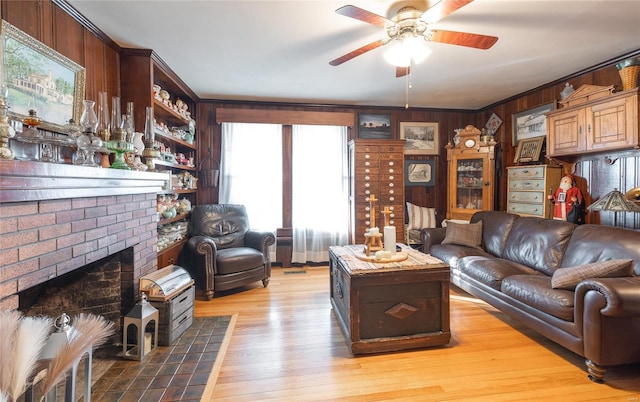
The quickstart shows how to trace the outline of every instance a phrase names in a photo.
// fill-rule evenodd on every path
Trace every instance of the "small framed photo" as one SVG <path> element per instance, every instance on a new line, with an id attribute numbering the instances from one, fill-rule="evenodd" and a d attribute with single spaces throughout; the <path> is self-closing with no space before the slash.
<path id="1" fill-rule="evenodd" d="M 435 160 L 405 160 L 405 186 L 435 186 Z"/>
<path id="2" fill-rule="evenodd" d="M 405 139 L 405 154 L 422 155 L 437 155 L 439 152 L 438 137 L 439 136 L 438 123 L 426 122 L 400 122 L 400 139 Z"/>
<path id="3" fill-rule="evenodd" d="M 528 139 L 524 139 L 519 142 L 515 154 L 514 163 L 518 163 L 537 162 L 539 161 L 545 139 L 544 135 L 540 137 L 537 137 Z"/>
<path id="4" fill-rule="evenodd" d="M 547 119 L 545 113 L 554 110 L 555 106 L 555 102 L 543 105 L 514 114 L 512 123 L 513 131 L 513 137 L 512 142 L 515 147 L 518 144 L 520 140 L 537 137 L 546 136 L 547 128 Z"/>
<path id="5" fill-rule="evenodd" d="M 485 127 L 490 135 L 495 135 L 495 134 L 502 123 L 503 121 L 496 113 L 492 113 L 492 114 L 486 124 Z"/>
<path id="6" fill-rule="evenodd" d="M 382 114 L 360 113 L 358 123 L 358 137 L 366 139 L 392 139 L 391 122 L 391 114 Z"/>

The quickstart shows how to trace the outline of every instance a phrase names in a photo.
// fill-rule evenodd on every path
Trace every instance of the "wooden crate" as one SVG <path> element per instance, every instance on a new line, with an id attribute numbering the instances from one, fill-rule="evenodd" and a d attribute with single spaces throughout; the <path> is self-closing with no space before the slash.
<path id="1" fill-rule="evenodd" d="M 193 324 L 194 306 L 195 288 L 193 285 L 165 301 L 149 301 L 159 312 L 158 344 L 161 346 L 169 346 Z"/>

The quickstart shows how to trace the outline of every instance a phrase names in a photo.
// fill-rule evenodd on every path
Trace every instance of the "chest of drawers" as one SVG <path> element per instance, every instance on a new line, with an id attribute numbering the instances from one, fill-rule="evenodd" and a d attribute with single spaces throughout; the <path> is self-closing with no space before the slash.
<path id="1" fill-rule="evenodd" d="M 550 203 L 547 199 L 547 194 L 554 194 L 557 187 L 559 185 L 562 173 L 560 167 L 543 165 L 537 165 L 533 166 L 518 166 L 508 167 L 507 211 L 524 216 L 532 216 L 544 218 L 550 218 L 552 207 Z"/>

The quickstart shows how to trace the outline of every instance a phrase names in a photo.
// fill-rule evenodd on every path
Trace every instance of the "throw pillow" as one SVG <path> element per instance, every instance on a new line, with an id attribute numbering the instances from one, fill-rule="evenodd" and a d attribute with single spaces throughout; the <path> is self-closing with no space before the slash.
<path id="1" fill-rule="evenodd" d="M 431 208 L 421 207 L 408 202 L 406 202 L 407 207 L 408 221 L 408 229 L 414 230 L 412 229 L 434 228 L 436 227 L 435 208 Z"/>
<path id="2" fill-rule="evenodd" d="M 453 244 L 477 248 L 481 249 L 482 235 L 482 220 L 475 223 L 464 224 L 449 222 L 446 228 L 445 238 L 442 242 L 442 244 Z"/>
<path id="3" fill-rule="evenodd" d="M 551 284 L 554 289 L 560 289 L 575 290 L 576 287 L 582 280 L 592 278 L 602 278 L 625 277 L 632 276 L 633 271 L 632 260 L 608 260 L 577 266 L 557 269 L 552 276 Z"/>

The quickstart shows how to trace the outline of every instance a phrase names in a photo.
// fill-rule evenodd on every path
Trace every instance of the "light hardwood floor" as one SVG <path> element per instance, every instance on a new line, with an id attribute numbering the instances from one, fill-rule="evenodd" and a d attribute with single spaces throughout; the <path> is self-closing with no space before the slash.
<path id="1" fill-rule="evenodd" d="M 289 401 L 384 401 L 392 400 L 415 401 L 603 401 L 640 402 L 640 365 L 610 369 L 602 386 L 588 381 L 583 359 L 537 334 L 488 305 L 453 287 L 451 297 L 451 317 L 452 341 L 448 346 L 405 352 L 353 357 L 349 352 L 342 332 L 332 310 L 329 298 L 329 267 L 306 267 L 300 268 L 274 268 L 270 285 L 264 289 L 260 283 L 215 297 L 212 301 L 197 300 L 195 308 L 196 316 L 238 314 L 236 325 L 214 389 L 212 401 L 253 401 L 266 400 Z"/>

